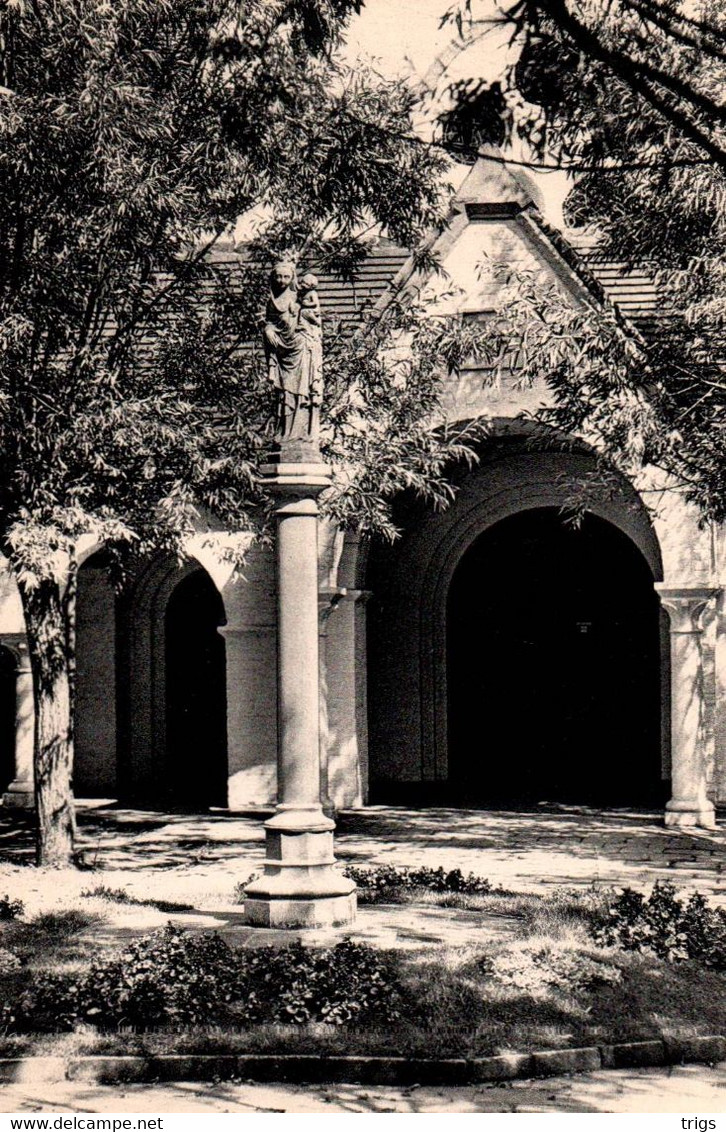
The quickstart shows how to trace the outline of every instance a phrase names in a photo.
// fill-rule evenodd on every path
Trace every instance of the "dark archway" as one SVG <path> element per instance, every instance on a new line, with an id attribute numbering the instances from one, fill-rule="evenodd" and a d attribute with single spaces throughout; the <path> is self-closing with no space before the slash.
<path id="1" fill-rule="evenodd" d="M 15 741 L 16 689 L 16 657 L 10 649 L 0 646 L 0 795 L 6 791 L 15 776 Z"/>
<path id="2" fill-rule="evenodd" d="M 174 589 L 168 602 L 165 615 L 166 767 L 165 795 L 171 804 L 196 809 L 227 805 L 227 752 L 225 643 L 217 628 L 225 622 L 223 602 L 208 574 L 203 569 L 196 569 L 181 580 Z"/>
<path id="3" fill-rule="evenodd" d="M 448 775 L 452 799 L 467 804 L 511 806 L 547 802 L 599 805 L 661 804 L 663 797 L 661 765 L 659 605 L 650 567 L 627 535 L 606 520 L 588 514 L 579 527 L 565 522 L 554 506 L 525 510 L 495 523 L 476 539 L 461 558 L 452 577 L 447 604 Z"/>

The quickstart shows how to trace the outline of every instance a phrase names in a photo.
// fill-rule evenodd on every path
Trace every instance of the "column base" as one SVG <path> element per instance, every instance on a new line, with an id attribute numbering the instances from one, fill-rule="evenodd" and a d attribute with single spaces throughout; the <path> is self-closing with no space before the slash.
<path id="1" fill-rule="evenodd" d="M 35 797 L 33 788 L 26 782 L 14 782 L 9 785 L 7 791 L 2 794 L 2 807 L 6 809 L 18 809 L 29 810 L 35 808 Z"/>
<path id="2" fill-rule="evenodd" d="M 694 799 L 692 800 L 672 800 L 666 804 L 664 819 L 665 826 L 671 828 L 680 828 L 697 827 L 709 829 L 716 828 L 715 808 L 712 804 L 702 800 Z"/>
<path id="3" fill-rule="evenodd" d="M 245 921 L 252 925 L 280 929 L 303 928 L 338 927 L 353 925 L 356 914 L 356 893 L 351 894 L 305 899 L 297 899 L 290 897 L 275 899 L 249 898 L 245 899 Z"/>
<path id="4" fill-rule="evenodd" d="M 270 927 L 295 928 L 350 925 L 354 922 L 356 910 L 355 884 L 336 866 L 333 848 L 334 823 L 326 817 L 319 804 L 303 806 L 282 805 L 271 819 L 265 823 L 266 853 L 263 875 L 250 883 L 245 891 L 245 918 L 248 923 Z"/>

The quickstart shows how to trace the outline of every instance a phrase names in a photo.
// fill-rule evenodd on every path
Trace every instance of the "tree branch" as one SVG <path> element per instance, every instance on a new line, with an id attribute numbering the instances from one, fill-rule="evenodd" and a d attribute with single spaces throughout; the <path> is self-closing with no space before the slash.
<path id="1" fill-rule="evenodd" d="M 606 47 L 597 35 L 568 11 L 564 0 L 536 0 L 543 10 L 569 37 L 574 45 L 605 65 L 630 88 L 641 96 L 668 121 L 679 129 L 684 135 L 707 153 L 722 170 L 726 171 L 726 150 L 712 140 L 711 136 L 654 90 L 636 68 L 643 70 L 642 64 L 635 64 L 620 52 Z M 726 121 L 726 107 L 720 110 Z"/>

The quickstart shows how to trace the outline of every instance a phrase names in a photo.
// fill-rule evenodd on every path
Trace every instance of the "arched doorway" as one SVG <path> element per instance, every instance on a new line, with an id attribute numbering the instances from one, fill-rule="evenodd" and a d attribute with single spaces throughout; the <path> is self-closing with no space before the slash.
<path id="1" fill-rule="evenodd" d="M 165 613 L 166 760 L 165 795 L 172 804 L 196 809 L 227 805 L 227 759 L 225 643 L 217 628 L 225 622 L 223 602 L 208 574 L 202 569 L 195 569 L 178 583 L 170 596 Z"/>
<path id="2" fill-rule="evenodd" d="M 16 657 L 10 649 L 0 646 L 0 796 L 6 791 L 15 776 L 15 733 L 16 711 Z"/>
<path id="3" fill-rule="evenodd" d="M 524 510 L 491 525 L 470 544 L 453 571 L 447 601 L 448 776 L 452 799 L 472 804 L 509 806 L 550 802 L 607 805 L 661 804 L 660 649 L 659 608 L 651 570 L 635 544 L 612 523 L 589 513 L 579 526 L 565 522 L 555 506 Z"/>

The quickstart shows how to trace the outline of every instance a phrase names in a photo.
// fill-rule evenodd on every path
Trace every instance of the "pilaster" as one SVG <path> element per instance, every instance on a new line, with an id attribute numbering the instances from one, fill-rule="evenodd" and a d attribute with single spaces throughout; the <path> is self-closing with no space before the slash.
<path id="1" fill-rule="evenodd" d="M 15 731 L 15 759 L 14 776 L 2 798 L 2 803 L 5 808 L 25 809 L 34 808 L 34 738 L 35 716 L 32 673 L 27 645 L 24 635 L 15 634 L 11 637 L 3 636 L 0 643 L 11 651 L 16 658 Z"/>
<path id="2" fill-rule="evenodd" d="M 666 805 L 665 825 L 675 827 L 699 826 L 712 829 L 715 824 L 714 804 L 707 796 L 707 782 L 703 727 L 705 705 L 704 700 L 702 643 L 705 615 L 714 605 L 719 590 L 710 588 L 677 588 L 656 583 L 656 589 L 670 620 L 671 665 L 671 751 L 672 797 Z"/>

